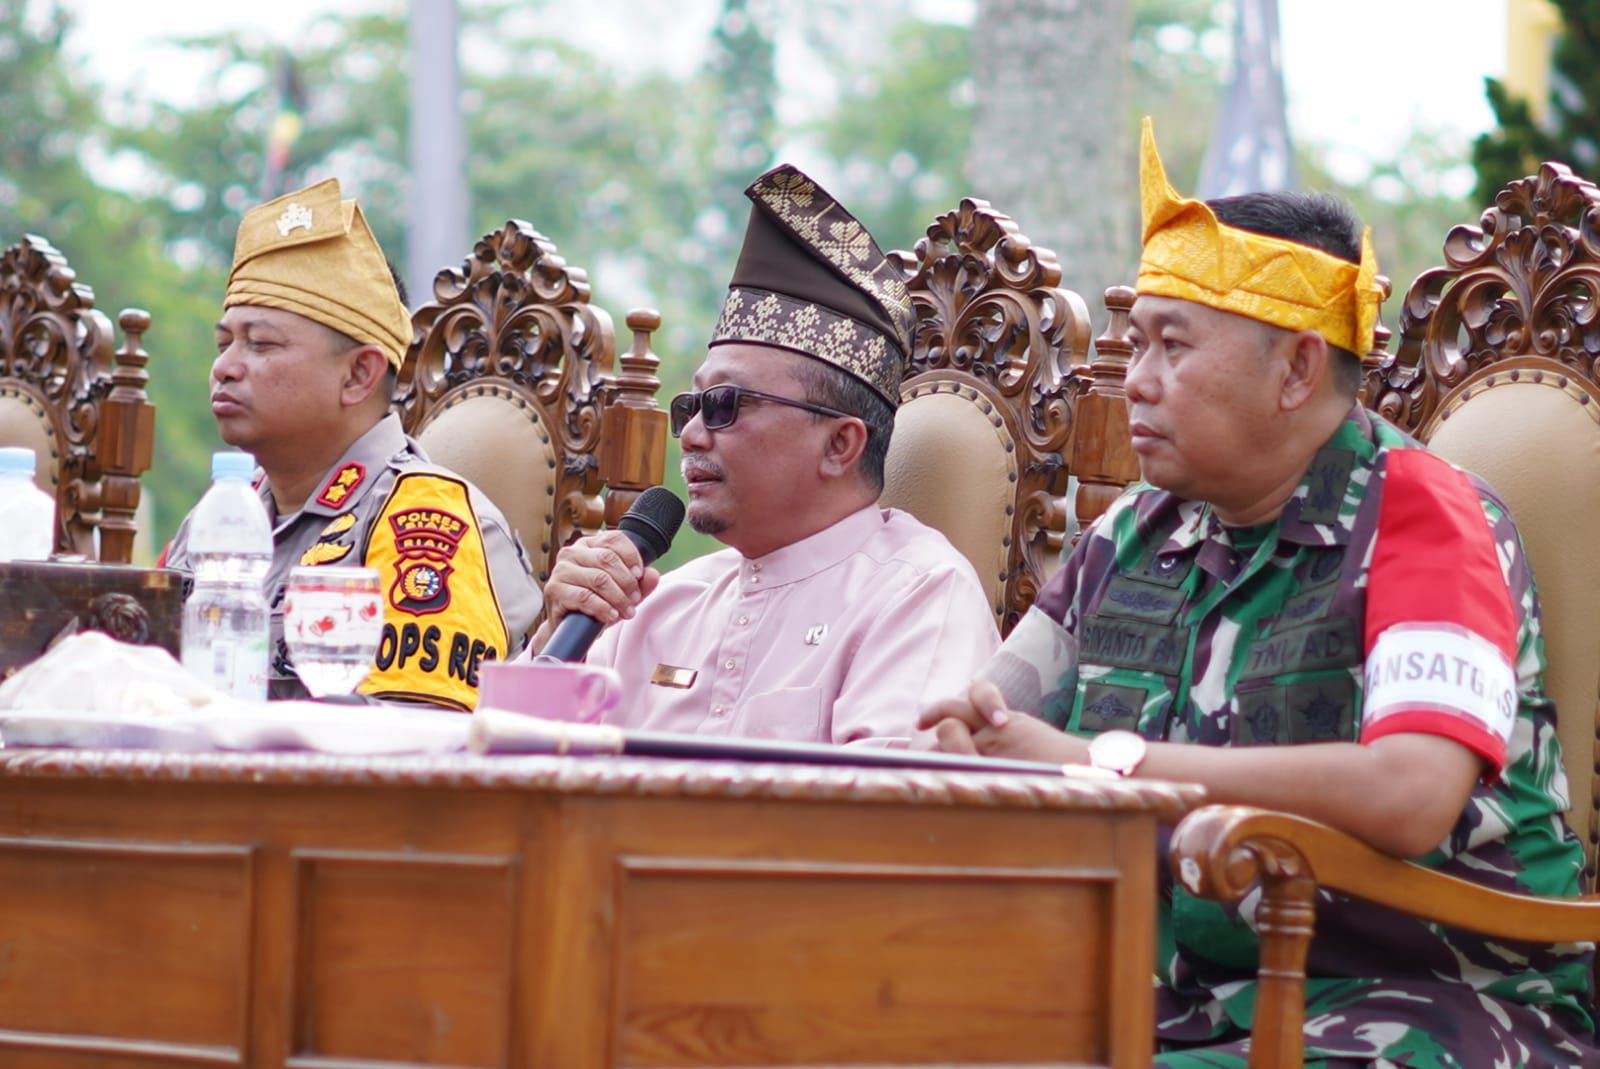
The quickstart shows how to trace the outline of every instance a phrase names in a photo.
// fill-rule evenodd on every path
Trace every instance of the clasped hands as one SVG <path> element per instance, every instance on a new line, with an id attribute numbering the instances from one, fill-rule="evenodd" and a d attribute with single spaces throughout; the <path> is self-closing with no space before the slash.
<path id="1" fill-rule="evenodd" d="M 987 681 L 974 681 L 966 695 L 937 702 L 922 713 L 918 721 L 918 729 L 933 730 L 938 749 L 950 753 L 1019 759 L 1066 764 L 1087 761 L 1087 741 L 1059 730 L 1030 714 L 1008 709 L 999 688 Z"/>

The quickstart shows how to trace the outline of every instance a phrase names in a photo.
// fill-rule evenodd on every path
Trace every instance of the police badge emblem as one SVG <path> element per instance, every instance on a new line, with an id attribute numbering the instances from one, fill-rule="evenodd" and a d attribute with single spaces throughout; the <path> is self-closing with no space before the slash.
<path id="1" fill-rule="evenodd" d="M 463 536 L 469 528 L 466 521 L 442 509 L 421 507 L 399 511 L 388 518 L 394 533 L 397 558 L 394 563 L 396 577 L 390 591 L 390 602 L 397 609 L 416 617 L 444 611 L 450 604 L 449 576 L 452 570 L 451 561 Z"/>

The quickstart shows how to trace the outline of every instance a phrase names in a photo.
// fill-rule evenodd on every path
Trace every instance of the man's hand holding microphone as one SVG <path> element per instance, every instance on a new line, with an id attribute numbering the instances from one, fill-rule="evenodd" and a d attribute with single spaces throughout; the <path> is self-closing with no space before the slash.
<path id="1" fill-rule="evenodd" d="M 562 549 L 543 591 L 548 615 L 529 646 L 540 659 L 581 660 L 602 628 L 634 615 L 638 603 L 655 589 L 662 577 L 651 564 L 668 549 L 684 516 L 684 504 L 666 488 L 652 487 L 639 496 L 614 529 L 587 536 Z"/>

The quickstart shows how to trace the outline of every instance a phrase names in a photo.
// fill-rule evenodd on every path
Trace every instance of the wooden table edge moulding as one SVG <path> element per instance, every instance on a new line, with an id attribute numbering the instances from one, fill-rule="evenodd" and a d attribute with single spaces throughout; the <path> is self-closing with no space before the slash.
<path id="1" fill-rule="evenodd" d="M 0 752 L 0 1063 L 12 1068 L 242 1066 L 349 1069 L 395 1066 L 1071 1065 L 1148 1066 L 1152 1052 L 1157 824 L 1172 824 L 1203 800 L 1199 787 L 1136 780 L 1108 782 L 966 772 L 622 758 L 343 757 L 305 754 L 167 754 L 143 751 L 15 750 Z"/>

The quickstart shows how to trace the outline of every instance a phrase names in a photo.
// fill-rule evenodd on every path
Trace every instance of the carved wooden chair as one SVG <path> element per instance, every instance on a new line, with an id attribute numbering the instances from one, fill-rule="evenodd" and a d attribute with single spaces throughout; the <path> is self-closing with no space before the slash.
<path id="1" fill-rule="evenodd" d="M 417 437 L 432 459 L 471 480 L 493 500 L 521 536 L 537 579 L 546 580 L 559 547 L 620 517 L 637 493 L 662 481 L 667 415 L 656 405 L 658 359 L 650 348 L 650 337 L 661 321 L 655 312 L 636 309 L 626 317 L 634 340 L 618 366 L 612 318 L 592 303 L 585 271 L 567 265 L 550 241 L 522 221 L 514 220 L 481 238 L 461 269 L 444 269 L 435 277 L 433 299 L 413 314 L 415 334 L 400 375 L 395 404 L 408 434 Z"/>
<path id="2" fill-rule="evenodd" d="M 38 458 L 37 483 L 57 500 L 56 551 L 110 563 L 128 563 L 131 559 L 140 494 L 140 475 L 151 466 L 155 411 L 146 394 L 148 354 L 140 347 L 151 316 L 133 308 L 119 315 L 124 343 L 115 351 L 110 321 L 94 307 L 93 289 L 77 281 L 65 258 L 43 238 L 31 235 L 0 252 L 0 445 L 30 447 Z"/>
<path id="3" fill-rule="evenodd" d="M 1010 631 L 1059 562 L 1066 536 L 1068 471 L 1078 470 L 1086 485 L 1118 477 L 1117 491 L 1131 478 L 1108 454 L 1100 418 L 1112 410 L 1101 405 L 1086 422 L 1081 410 L 1090 387 L 1089 318 L 1082 298 L 1060 287 L 1061 270 L 1053 252 L 1033 245 L 1010 218 L 977 199 L 963 199 L 958 208 L 937 218 L 913 250 L 888 254 L 905 276 L 916 314 L 912 349 L 887 462 L 882 505 L 903 508 L 942 532 L 973 562 L 1003 634 Z"/>
<path id="4" fill-rule="evenodd" d="M 1460 466 L 1481 475 L 1508 501 L 1523 536 L 1541 596 L 1548 661 L 1547 688 L 1555 700 L 1572 805 L 1568 818 L 1585 851 L 1584 900 L 1556 901 L 1499 893 L 1395 860 L 1315 822 L 1242 807 L 1206 807 L 1180 823 L 1171 845 L 1174 870 L 1198 893 L 1234 902 L 1259 884 L 1260 986 L 1251 1067 L 1301 1065 L 1304 967 L 1314 924 L 1314 894 L 1320 885 L 1444 923 L 1510 939 L 1546 943 L 1600 939 L 1600 898 L 1596 898 L 1597 715 L 1600 711 L 1600 557 L 1593 548 L 1600 521 L 1600 231 L 1600 189 L 1557 164 L 1543 164 L 1538 174 L 1506 186 L 1476 226 L 1456 226 L 1444 240 L 1444 265 L 1420 275 L 1403 299 L 1397 353 L 1368 367 L 1367 404 Z"/>

